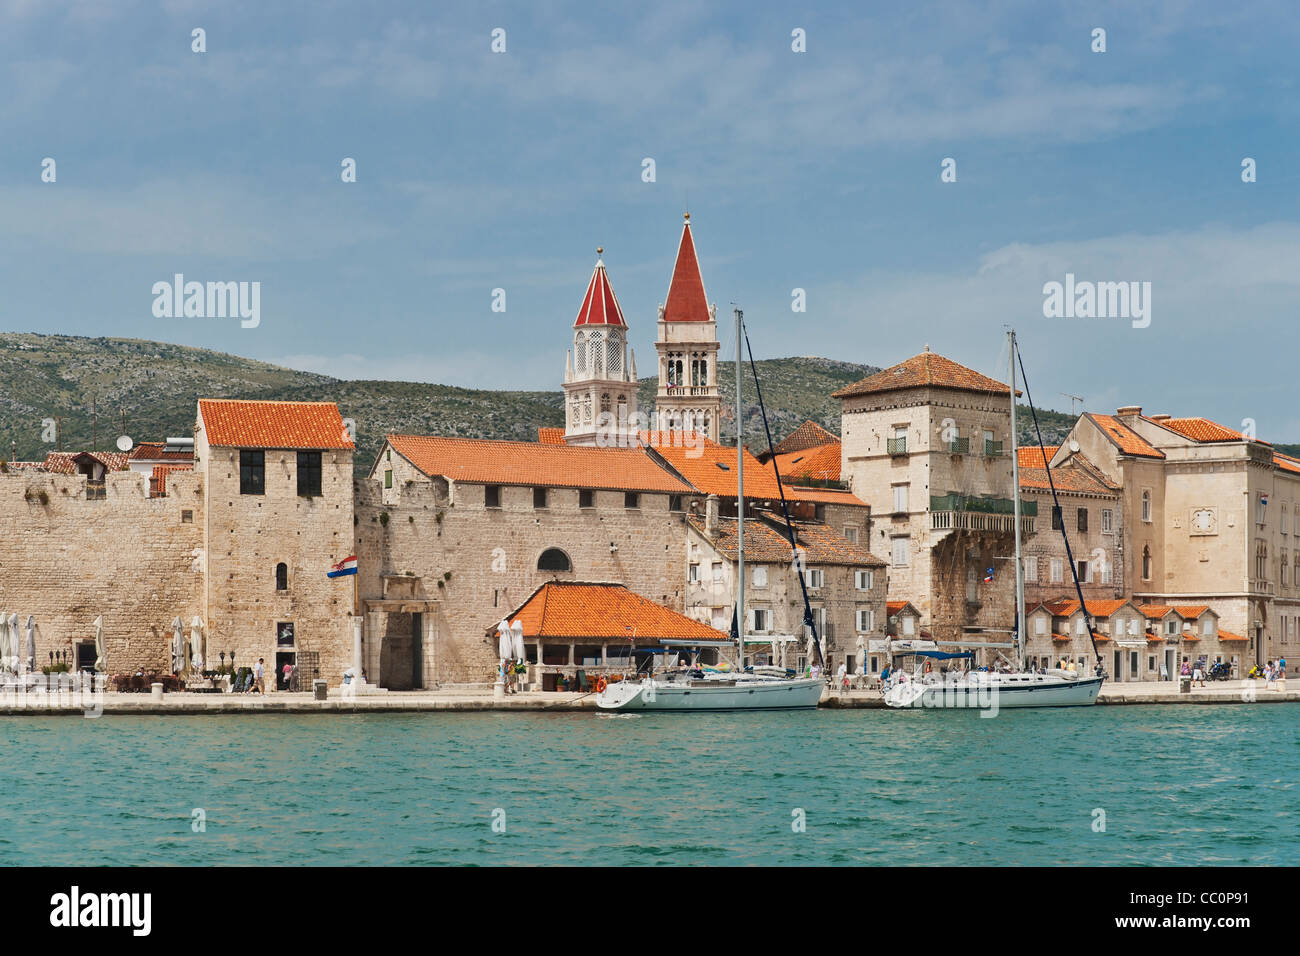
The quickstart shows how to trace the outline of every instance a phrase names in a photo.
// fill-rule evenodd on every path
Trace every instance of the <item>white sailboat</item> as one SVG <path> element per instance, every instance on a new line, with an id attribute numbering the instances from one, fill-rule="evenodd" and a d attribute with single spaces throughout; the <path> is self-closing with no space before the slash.
<path id="1" fill-rule="evenodd" d="M 1009 331 L 1010 361 L 1011 452 L 1014 511 L 1016 608 L 1015 613 L 1016 646 L 1018 655 L 1014 670 L 1001 672 L 942 668 L 943 661 L 974 662 L 971 652 L 944 652 L 937 649 L 907 650 L 914 662 L 913 672 L 898 671 L 883 688 L 886 706 L 890 708 L 980 709 L 994 711 L 1004 708 L 1086 706 L 1095 704 L 1104 678 L 1098 661 L 1098 673 L 1093 676 L 1055 668 L 1042 672 L 1025 670 L 1025 610 L 1023 568 L 1021 549 L 1021 511 L 1016 422 L 1016 340 L 1014 331 Z M 940 671 L 933 671 L 933 663 L 941 663 Z"/>
<path id="2" fill-rule="evenodd" d="M 777 668 L 754 668 L 747 672 L 743 669 L 745 639 L 744 498 L 744 451 L 741 401 L 743 318 L 742 310 L 736 309 L 736 392 L 738 512 L 736 631 L 738 668 L 733 672 L 703 670 L 695 659 L 686 669 L 659 676 L 609 684 L 595 696 L 598 709 L 615 711 L 695 711 L 778 710 L 816 708 L 826 688 L 825 679 L 789 677 Z"/>

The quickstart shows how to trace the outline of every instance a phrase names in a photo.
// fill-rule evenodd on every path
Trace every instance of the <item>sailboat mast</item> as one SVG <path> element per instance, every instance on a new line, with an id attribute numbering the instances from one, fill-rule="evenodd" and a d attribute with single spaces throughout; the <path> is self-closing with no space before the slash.
<path id="1" fill-rule="evenodd" d="M 741 673 L 744 669 L 743 656 L 746 625 L 745 610 L 744 521 L 743 460 L 742 376 L 743 312 L 735 307 L 736 338 L 735 379 L 738 498 L 737 504 L 738 520 L 738 530 L 737 601 L 736 605 L 738 668 Z"/>
<path id="2" fill-rule="evenodd" d="M 1021 551 L 1021 509 L 1018 458 L 1018 446 L 1016 404 L 1016 339 L 1014 330 L 1008 330 L 1009 338 L 1011 450 L 1013 485 L 1015 552 L 1015 589 L 1016 593 L 1015 624 L 1019 659 L 1017 663 L 1022 669 L 1025 665 L 1025 633 L 1024 568 Z"/>

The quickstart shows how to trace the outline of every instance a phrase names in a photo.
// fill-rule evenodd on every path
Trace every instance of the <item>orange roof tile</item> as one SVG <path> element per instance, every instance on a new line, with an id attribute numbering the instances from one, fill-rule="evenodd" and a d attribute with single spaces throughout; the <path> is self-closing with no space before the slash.
<path id="1" fill-rule="evenodd" d="M 1206 612 L 1210 610 L 1209 606 L 1203 605 L 1195 606 L 1174 606 L 1174 610 L 1183 617 L 1189 619 L 1194 619 L 1199 617 Z"/>
<path id="2" fill-rule="evenodd" d="M 1245 440 L 1245 436 L 1239 432 L 1202 417 L 1174 418 L 1158 420 L 1146 419 L 1157 425 L 1162 426 L 1193 440 L 1200 442 L 1224 442 Z"/>
<path id="3" fill-rule="evenodd" d="M 840 489 L 792 485 L 782 482 L 787 500 L 852 506 L 865 508 L 870 507 L 850 491 Z"/>
<path id="4" fill-rule="evenodd" d="M 575 582 L 549 582 L 539 587 L 522 605 L 507 617 L 508 622 L 521 621 L 525 639 L 550 638 L 630 641 L 653 643 L 664 639 L 713 641 L 728 640 L 727 634 L 633 593 L 625 585 Z"/>
<path id="5" fill-rule="evenodd" d="M 905 361 L 831 393 L 834 399 L 916 387 L 935 387 L 985 393 L 1007 394 L 1009 386 L 928 350 Z"/>
<path id="6" fill-rule="evenodd" d="M 807 420 L 799 426 L 776 445 L 773 450 L 777 456 L 806 449 L 833 443 L 839 444 L 840 438 L 815 421 Z"/>
<path id="7" fill-rule="evenodd" d="M 821 522 L 792 521 L 798 546 L 804 553 L 808 565 L 850 565 L 858 567 L 883 567 L 885 562 L 865 549 L 849 541 L 829 526 Z M 792 558 L 792 545 L 785 535 L 783 523 L 748 517 L 745 522 L 745 560 L 788 563 Z M 720 517 L 718 522 L 717 533 L 711 540 L 715 548 L 734 559 L 737 551 L 737 523 L 735 518 Z M 687 520 L 698 533 L 708 538 L 704 518 L 691 514 Z"/>
<path id="8" fill-rule="evenodd" d="M 1086 465 L 1077 455 L 1070 461 L 1051 470 L 1050 477 L 1047 468 L 1021 467 L 1018 474 L 1022 490 L 1050 491 L 1053 486 L 1057 491 L 1096 495 L 1117 496 L 1119 489 L 1104 478 L 1101 473 Z"/>
<path id="9" fill-rule="evenodd" d="M 166 442 L 141 442 L 134 447 L 129 454 L 129 458 L 134 461 L 144 460 L 167 461 L 192 461 L 193 457 L 192 448 L 185 449 L 175 448 L 168 450 Z"/>
<path id="10" fill-rule="evenodd" d="M 83 456 L 91 458 L 103 465 L 106 471 L 120 471 L 129 469 L 129 458 L 127 454 L 118 452 L 48 452 L 42 469 L 47 472 L 62 474 L 77 474 L 76 461 Z"/>
<path id="11" fill-rule="evenodd" d="M 1245 636 L 1236 634 L 1219 629 L 1218 634 L 1220 641 L 1245 641 L 1249 639 Z"/>
<path id="12" fill-rule="evenodd" d="M 545 444 L 564 444 L 565 429 L 562 427 L 538 427 L 538 442 Z"/>
<path id="13" fill-rule="evenodd" d="M 693 492 L 693 488 L 655 461 L 641 448 L 593 447 L 431 436 L 387 435 L 388 443 L 424 474 L 470 483 L 660 492 L 675 494 Z"/>
<path id="14" fill-rule="evenodd" d="M 173 472 L 180 471 L 193 471 L 193 464 L 163 464 L 154 466 L 152 473 L 150 496 L 166 496 L 166 477 Z"/>
<path id="15" fill-rule="evenodd" d="M 894 616 L 902 612 L 905 608 L 911 604 L 907 601 L 886 601 L 887 615 Z"/>
<path id="16" fill-rule="evenodd" d="M 1108 618 L 1130 602 L 1119 598 L 1110 600 L 1090 600 L 1086 602 L 1087 613 L 1094 618 Z M 1071 616 L 1079 610 L 1080 606 L 1079 601 L 1075 599 L 1056 602 L 1050 605 L 1046 605 L 1053 614 L 1059 616 Z"/>
<path id="17" fill-rule="evenodd" d="M 653 452 L 658 455 L 702 493 L 734 498 L 738 493 L 736 449 L 708 442 L 700 446 L 669 444 L 653 446 Z M 775 500 L 780 499 L 780 489 L 770 468 L 763 465 L 746 449 L 744 453 L 744 490 L 746 499 Z"/>
<path id="18" fill-rule="evenodd" d="M 1171 611 L 1175 611 L 1175 607 L 1163 605 L 1152 605 L 1148 604 L 1139 606 L 1139 609 L 1147 619 L 1152 620 L 1160 619 L 1168 615 Z"/>
<path id="19" fill-rule="evenodd" d="M 1091 420 L 1120 450 L 1123 454 L 1140 457 L 1163 458 L 1167 457 L 1115 416 L 1085 413 L 1085 417 Z"/>
<path id="20" fill-rule="evenodd" d="M 1039 447 L 1035 446 L 1017 448 L 1018 464 L 1021 469 L 1030 468 L 1045 469 L 1060 447 L 1060 445 Z"/>
<path id="21" fill-rule="evenodd" d="M 785 453 L 778 453 L 775 457 L 775 463 L 782 479 L 840 480 L 841 473 L 842 447 L 839 440 L 826 444 Z"/>
<path id="22" fill-rule="evenodd" d="M 1300 474 L 1300 460 L 1285 454 L 1279 453 L 1274 453 L 1274 464 L 1281 469 L 1293 473 Z"/>
<path id="23" fill-rule="evenodd" d="M 345 428 L 337 404 L 332 402 L 253 401 L 216 399 L 200 399 L 199 411 L 209 446 L 224 447 L 302 449 L 353 449 L 354 445 Z"/>

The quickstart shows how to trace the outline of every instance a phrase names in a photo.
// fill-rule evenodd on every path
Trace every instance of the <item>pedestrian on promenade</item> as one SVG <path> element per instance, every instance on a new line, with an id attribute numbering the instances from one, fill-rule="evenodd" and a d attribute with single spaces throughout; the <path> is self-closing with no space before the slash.
<path id="1" fill-rule="evenodd" d="M 1266 690 L 1271 690 L 1275 681 L 1276 675 L 1274 665 L 1272 660 L 1267 660 L 1265 668 Z"/>
<path id="2" fill-rule="evenodd" d="M 1277 678 L 1281 685 L 1279 689 L 1284 693 L 1286 690 L 1286 684 L 1287 674 L 1286 670 L 1287 664 L 1285 657 L 1280 657 L 1278 663 Z"/>
<path id="3" fill-rule="evenodd" d="M 259 694 L 265 694 L 264 675 L 264 658 L 259 658 L 255 667 L 254 676 L 255 674 L 254 687 Z"/>
<path id="4" fill-rule="evenodd" d="M 1190 677 L 1191 675 L 1190 665 L 1189 661 L 1185 660 L 1181 664 L 1180 677 Z"/>
<path id="5" fill-rule="evenodd" d="M 1198 659 L 1192 671 L 1192 681 L 1191 686 L 1195 687 L 1199 680 L 1201 687 L 1205 686 L 1203 675 L 1202 666 L 1200 660 Z"/>
<path id="6" fill-rule="evenodd" d="M 849 682 L 847 674 L 847 668 L 845 663 L 842 661 L 837 670 L 836 675 L 837 683 L 839 687 L 842 696 L 849 689 Z"/>

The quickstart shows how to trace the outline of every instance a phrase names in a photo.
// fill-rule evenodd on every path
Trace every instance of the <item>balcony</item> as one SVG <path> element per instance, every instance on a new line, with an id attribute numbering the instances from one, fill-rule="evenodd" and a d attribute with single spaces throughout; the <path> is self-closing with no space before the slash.
<path id="1" fill-rule="evenodd" d="M 964 455 L 969 454 L 969 450 L 970 438 L 959 438 L 949 441 L 949 453 L 955 455 Z"/>
<path id="2" fill-rule="evenodd" d="M 1014 515 L 963 511 L 931 511 L 931 531 L 961 531 L 1011 534 L 1014 529 Z M 1021 535 L 1027 536 L 1035 533 L 1035 517 L 1021 515 Z"/>
<path id="3" fill-rule="evenodd" d="M 717 394 L 716 386 L 669 386 L 665 389 L 668 397 L 709 397 Z"/>
<path id="4" fill-rule="evenodd" d="M 891 456 L 903 456 L 908 454 L 906 438 L 891 438 L 886 440 L 887 448 L 887 453 Z"/>
<path id="5" fill-rule="evenodd" d="M 86 500 L 106 500 L 106 488 L 104 480 L 87 479 L 86 488 Z"/>
<path id="6" fill-rule="evenodd" d="M 1003 441 L 984 440 L 984 457 L 1001 457 L 1003 454 Z"/>

